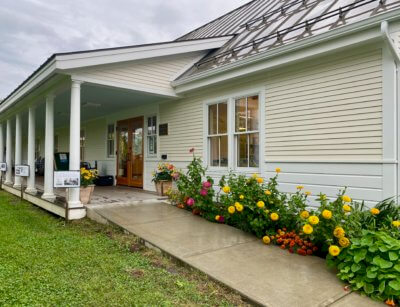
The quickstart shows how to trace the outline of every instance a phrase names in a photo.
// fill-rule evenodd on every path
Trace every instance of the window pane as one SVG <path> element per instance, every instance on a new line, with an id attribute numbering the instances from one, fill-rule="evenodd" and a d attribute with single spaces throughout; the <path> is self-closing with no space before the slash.
<path id="1" fill-rule="evenodd" d="M 218 105 L 216 104 L 212 105 L 209 105 L 209 135 L 217 134 L 217 109 Z"/>
<path id="2" fill-rule="evenodd" d="M 228 165 L 228 136 L 221 136 L 220 139 L 220 166 L 223 167 L 227 167 Z"/>
<path id="3" fill-rule="evenodd" d="M 259 111 L 258 96 L 252 96 L 247 98 L 247 104 L 248 102 L 247 109 L 247 130 L 250 131 L 257 131 L 258 129 L 259 115 Z"/>
<path id="4" fill-rule="evenodd" d="M 252 133 L 254 134 L 249 134 L 249 166 L 252 167 L 258 167 L 259 165 L 259 137 L 258 133 Z"/>
<path id="5" fill-rule="evenodd" d="M 157 117 L 155 116 L 153 116 L 153 134 L 157 134 Z"/>
<path id="6" fill-rule="evenodd" d="M 243 98 L 235 101 L 235 131 L 238 132 L 242 132 L 246 131 L 246 100 L 247 99 Z"/>
<path id="7" fill-rule="evenodd" d="M 219 137 L 210 137 L 210 165 L 213 166 L 219 166 Z"/>
<path id="8" fill-rule="evenodd" d="M 248 138 L 247 134 L 242 134 L 237 136 L 237 163 L 239 167 L 248 167 L 248 144 L 247 140 Z"/>
<path id="9" fill-rule="evenodd" d="M 227 133 L 227 103 L 221 103 L 219 104 L 218 105 L 218 132 L 219 134 L 223 134 Z"/>

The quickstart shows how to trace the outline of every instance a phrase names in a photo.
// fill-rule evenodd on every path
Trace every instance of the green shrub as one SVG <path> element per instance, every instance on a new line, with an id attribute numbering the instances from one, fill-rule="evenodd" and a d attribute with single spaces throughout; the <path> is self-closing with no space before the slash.
<path id="1" fill-rule="evenodd" d="M 328 265 L 337 267 L 339 271 L 338 276 L 342 281 L 348 282 L 353 290 L 358 290 L 377 300 L 399 299 L 400 295 L 400 241 L 393 238 L 384 231 L 377 231 L 363 230 L 360 238 L 352 239 L 352 243 L 350 247 L 344 250 L 335 258 L 330 255 L 326 256 Z"/>

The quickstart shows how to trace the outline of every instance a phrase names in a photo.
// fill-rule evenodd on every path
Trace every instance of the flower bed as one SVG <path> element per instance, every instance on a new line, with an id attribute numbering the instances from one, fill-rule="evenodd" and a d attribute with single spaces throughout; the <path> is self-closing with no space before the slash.
<path id="1" fill-rule="evenodd" d="M 187 173 L 176 176 L 178 191 L 169 191 L 169 197 L 174 204 L 214 222 L 227 224 L 254 234 L 266 244 L 276 244 L 281 248 L 302 256 L 315 255 L 326 258 L 328 265 L 337 269 L 339 278 L 350 285 L 352 289 L 357 290 L 375 299 L 383 301 L 392 306 L 400 302 L 400 209 L 393 200 L 383 201 L 371 209 L 365 208 L 364 203 L 354 201 L 346 193 L 346 189 L 340 191 L 336 199 L 329 199 L 323 194 L 318 195 L 316 201 L 320 204 L 318 208 L 310 208 L 308 197 L 312 194 L 299 185 L 296 193 L 288 194 L 279 191 L 277 180 L 281 170 L 277 167 L 275 176 L 267 181 L 255 173 L 251 178 L 231 173 L 221 178 L 216 189 L 212 178 L 207 176 L 200 158 L 193 156 L 193 161 L 189 164 Z"/>

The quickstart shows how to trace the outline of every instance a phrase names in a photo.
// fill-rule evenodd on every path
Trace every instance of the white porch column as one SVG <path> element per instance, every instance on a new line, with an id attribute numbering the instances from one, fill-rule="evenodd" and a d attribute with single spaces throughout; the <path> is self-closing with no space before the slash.
<path id="1" fill-rule="evenodd" d="M 30 168 L 29 176 L 27 180 L 27 187 L 25 191 L 32 194 L 36 194 L 37 192 L 35 184 L 35 139 L 36 137 L 35 132 L 36 134 L 35 127 L 35 106 L 34 108 L 33 106 L 29 108 L 28 127 L 28 154 L 27 152 L 28 160 L 28 164 Z"/>
<path id="2" fill-rule="evenodd" d="M 81 116 L 81 81 L 72 80 L 71 89 L 70 121 L 70 140 L 69 147 L 70 145 L 69 156 L 69 170 L 80 170 L 80 130 L 81 122 L 80 124 Z M 83 207 L 80 201 L 80 190 L 77 188 L 68 189 L 69 197 L 68 205 L 71 208 Z M 72 211 L 71 216 L 72 218 Z"/>
<path id="3" fill-rule="evenodd" d="M 41 198 L 53 201 L 55 197 L 53 190 L 53 180 L 54 158 L 54 102 L 55 96 L 52 94 L 48 94 L 46 98 L 45 133 L 45 161 L 44 184 L 44 192 Z"/>
<path id="4" fill-rule="evenodd" d="M 6 175 L 5 184 L 11 185 L 12 183 L 12 136 L 11 119 L 8 119 L 7 122 L 6 141 L 6 158 L 7 168 Z"/>
<path id="5" fill-rule="evenodd" d="M 0 162 L 5 162 L 4 151 L 4 124 L 2 123 L 0 123 Z"/>
<path id="6" fill-rule="evenodd" d="M 15 141 L 15 157 L 14 164 L 19 166 L 22 162 L 22 131 L 21 114 L 17 114 L 16 116 L 16 120 Z M 21 186 L 21 182 L 22 178 L 16 175 L 14 179 L 14 183 L 13 187 L 19 189 Z"/>

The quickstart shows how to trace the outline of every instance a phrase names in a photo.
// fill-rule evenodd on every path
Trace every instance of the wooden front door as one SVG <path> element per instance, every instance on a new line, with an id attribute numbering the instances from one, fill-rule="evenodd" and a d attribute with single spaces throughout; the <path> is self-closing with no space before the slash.
<path id="1" fill-rule="evenodd" d="M 143 143 L 144 117 L 138 117 L 136 118 L 130 119 L 117 122 L 117 184 L 142 188 L 143 186 Z"/>

